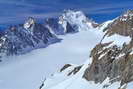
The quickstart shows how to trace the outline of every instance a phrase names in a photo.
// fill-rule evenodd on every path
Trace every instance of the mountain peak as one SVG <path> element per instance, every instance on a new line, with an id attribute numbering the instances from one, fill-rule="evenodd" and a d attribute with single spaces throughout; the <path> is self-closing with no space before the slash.
<path id="1" fill-rule="evenodd" d="M 120 17 L 120 21 L 127 21 L 132 20 L 133 16 L 133 10 L 129 10 L 127 11 L 122 15 Z"/>
<path id="2" fill-rule="evenodd" d="M 28 20 L 26 20 L 24 24 L 24 28 L 27 29 L 31 28 L 34 23 L 35 25 L 35 19 L 33 17 L 29 17 Z"/>
<path id="3" fill-rule="evenodd" d="M 126 14 L 130 15 L 133 14 L 133 10 L 128 10 L 127 9 Z"/>
<path id="4" fill-rule="evenodd" d="M 87 30 L 91 28 L 95 28 L 98 24 L 93 21 L 86 16 L 82 11 L 72 10 L 65 10 L 63 14 L 58 18 L 60 19 L 59 22 L 60 24 L 64 24 L 64 25 L 68 22 L 70 24 L 75 28 L 79 30 L 77 31 L 83 30 L 81 29 Z"/>
<path id="5" fill-rule="evenodd" d="M 133 10 L 129 10 L 125 12 L 125 13 L 118 17 L 110 21 L 108 21 L 102 24 L 104 25 L 101 27 L 104 27 L 103 31 L 107 32 L 106 33 L 106 35 L 110 36 L 114 34 L 116 34 L 124 36 L 128 36 L 133 37 Z"/>

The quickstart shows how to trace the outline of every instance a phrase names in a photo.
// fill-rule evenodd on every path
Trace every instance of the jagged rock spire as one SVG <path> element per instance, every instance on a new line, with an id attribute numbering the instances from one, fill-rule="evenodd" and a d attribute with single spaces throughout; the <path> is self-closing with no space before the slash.
<path id="1" fill-rule="evenodd" d="M 24 24 L 24 28 L 27 29 L 31 28 L 35 23 L 35 19 L 33 17 L 29 17 L 28 20 L 26 20 Z"/>

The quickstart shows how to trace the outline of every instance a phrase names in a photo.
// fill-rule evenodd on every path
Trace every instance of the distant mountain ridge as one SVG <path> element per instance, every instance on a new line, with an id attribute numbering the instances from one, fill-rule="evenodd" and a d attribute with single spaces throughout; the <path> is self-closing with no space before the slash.
<path id="1" fill-rule="evenodd" d="M 95 22 L 90 21 L 81 11 L 77 11 L 67 10 L 58 18 L 47 18 L 44 23 L 41 24 L 36 21 L 35 18 L 31 17 L 30 17 L 26 20 L 24 24 L 22 24 L 14 26 L 9 27 L 7 31 L 6 29 L 2 34 L 1 32 L 0 43 L 0 56 L 3 57 L 15 55 L 19 55 L 24 54 L 35 49 L 39 48 L 46 47 L 51 44 L 58 42 L 62 41 L 60 40 L 62 39 L 58 38 L 58 35 L 63 35 L 69 33 L 75 33 L 79 31 L 84 28 L 84 29 L 88 28 L 92 28 L 93 26 L 91 25 Z M 75 19 L 78 19 L 78 21 L 76 21 L 81 23 L 75 23 Z M 82 26 L 85 25 L 86 27 Z"/>

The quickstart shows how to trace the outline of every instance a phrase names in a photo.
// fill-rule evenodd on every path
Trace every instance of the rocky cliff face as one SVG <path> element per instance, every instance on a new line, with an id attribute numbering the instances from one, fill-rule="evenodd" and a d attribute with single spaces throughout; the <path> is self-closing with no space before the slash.
<path id="1" fill-rule="evenodd" d="M 128 11 L 122 15 L 114 20 L 110 23 L 103 29 L 104 34 L 103 38 L 100 43 L 97 44 L 93 49 L 90 56 L 92 59 L 93 60 L 91 66 L 88 68 L 86 70 L 83 77 L 87 80 L 90 81 L 95 81 L 95 83 L 101 83 L 107 78 L 109 78 L 111 83 L 113 83 L 117 81 L 121 81 L 121 85 L 126 84 L 132 81 L 133 81 L 133 56 L 132 51 L 133 45 L 132 34 L 133 23 L 132 25 L 133 19 L 133 11 Z"/>
<path id="2" fill-rule="evenodd" d="M 1 42 L 0 49 L 0 53 L 1 57 L 4 56 L 18 55 L 21 54 L 26 53 L 32 50 L 37 48 L 49 46 L 47 45 L 60 41 L 60 39 L 58 39 L 55 35 L 50 32 L 48 28 L 47 28 L 43 25 L 42 24 L 38 24 L 33 18 L 29 18 L 25 23 L 24 25 L 22 24 L 23 25 L 12 26 L 7 30 L 5 31 L 4 35 L 0 38 Z"/>
<path id="3" fill-rule="evenodd" d="M 75 33 L 79 31 L 79 29 L 77 29 L 83 25 L 88 27 L 87 28 L 85 27 L 87 30 L 91 27 L 91 28 L 94 27 L 90 24 L 96 24 L 88 19 L 81 11 L 77 11 L 67 10 L 58 18 L 48 18 L 42 23 L 41 24 L 37 22 L 34 18 L 30 17 L 26 20 L 24 24 L 22 24 L 14 26 L 10 26 L 5 32 L 1 32 L 0 37 L 0 55 L 1 57 L 5 56 L 18 55 L 26 53 L 34 49 L 45 47 L 46 47 L 51 44 L 62 41 L 58 37 L 58 35 L 62 35 L 70 33 Z M 75 19 L 77 19 L 79 20 L 77 21 L 81 23 L 75 23 Z M 89 22 L 89 26 L 88 24 Z"/>
<path id="4" fill-rule="evenodd" d="M 59 20 L 58 18 L 50 18 L 46 19 L 45 23 L 46 21 L 46 25 L 50 30 L 51 32 L 57 35 L 62 35 L 66 33 L 64 33 L 64 29 L 59 23 L 58 24 Z"/>
<path id="5" fill-rule="evenodd" d="M 133 31 L 132 27 L 133 29 L 133 11 L 131 10 L 130 10 L 126 12 L 120 16 L 118 18 L 114 19 L 113 23 L 112 23 L 107 27 L 104 29 L 106 31 L 107 30 L 106 34 L 111 35 L 115 33 L 125 36 L 131 36 L 132 38 Z"/>

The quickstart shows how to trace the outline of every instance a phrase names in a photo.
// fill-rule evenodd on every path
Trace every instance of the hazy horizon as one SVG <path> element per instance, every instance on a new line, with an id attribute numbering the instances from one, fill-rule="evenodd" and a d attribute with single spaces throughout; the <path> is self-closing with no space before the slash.
<path id="1" fill-rule="evenodd" d="M 133 1 L 129 0 L 93 0 L 0 0 L 0 13 L 1 11 L 0 18 L 0 27 L 4 26 L 17 24 L 22 23 L 26 20 L 25 19 L 31 16 L 38 19 L 42 19 L 42 20 L 46 18 L 52 17 L 56 17 L 60 15 L 63 11 L 65 9 L 74 9 L 83 11 L 84 13 L 94 20 L 99 23 L 101 23 L 108 20 L 112 19 L 118 16 L 125 11 L 129 9 L 132 9 L 133 7 L 132 5 Z"/>

